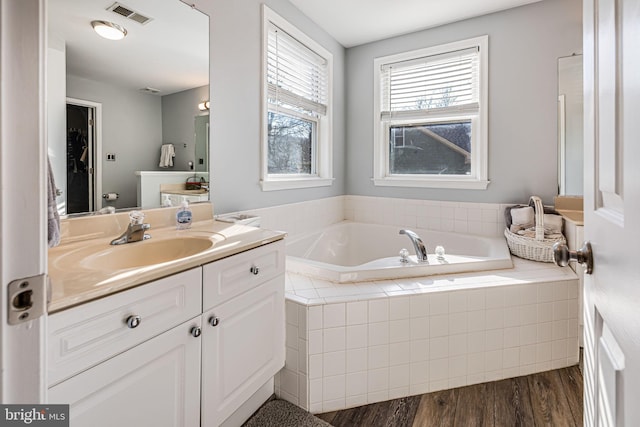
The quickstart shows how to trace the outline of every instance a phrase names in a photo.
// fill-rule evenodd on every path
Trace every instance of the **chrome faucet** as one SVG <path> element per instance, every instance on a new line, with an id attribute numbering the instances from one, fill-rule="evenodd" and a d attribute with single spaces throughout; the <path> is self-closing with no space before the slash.
<path id="1" fill-rule="evenodd" d="M 143 223 L 144 217 L 144 213 L 137 211 L 133 211 L 129 213 L 130 223 L 122 235 L 110 242 L 111 245 L 117 245 L 150 239 L 152 237 L 145 232 L 150 229 L 150 224 L 146 223 Z"/>
<path id="2" fill-rule="evenodd" d="M 415 250 L 417 259 L 419 262 L 428 263 L 427 251 L 425 246 L 421 238 L 414 232 L 410 230 L 406 229 L 400 229 L 399 234 L 408 236 L 412 242 Z"/>

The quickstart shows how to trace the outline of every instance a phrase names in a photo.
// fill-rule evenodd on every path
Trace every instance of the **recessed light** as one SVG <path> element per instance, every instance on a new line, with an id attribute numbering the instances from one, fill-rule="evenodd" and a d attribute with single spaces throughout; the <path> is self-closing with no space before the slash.
<path id="1" fill-rule="evenodd" d="M 121 26 L 117 24 L 111 22 L 98 20 L 93 20 L 91 24 L 94 30 L 102 37 L 111 40 L 120 40 L 124 38 L 127 34 L 127 30 Z"/>

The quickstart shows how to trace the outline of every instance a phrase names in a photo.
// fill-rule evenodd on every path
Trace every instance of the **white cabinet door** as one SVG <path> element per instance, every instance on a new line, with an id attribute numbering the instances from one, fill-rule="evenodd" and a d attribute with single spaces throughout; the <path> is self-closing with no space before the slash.
<path id="1" fill-rule="evenodd" d="M 217 426 L 233 413 L 237 409 L 261 386 L 272 377 L 284 366 L 285 352 L 284 287 L 284 276 L 280 275 L 218 306 L 203 314 L 202 389 L 202 426 Z"/>
<path id="2" fill-rule="evenodd" d="M 70 403 L 70 424 L 75 427 L 119 427 L 200 426 L 200 366 L 201 338 L 192 336 L 191 329 L 200 326 L 200 317 L 189 321 L 71 378 L 49 389 L 49 403 Z"/>

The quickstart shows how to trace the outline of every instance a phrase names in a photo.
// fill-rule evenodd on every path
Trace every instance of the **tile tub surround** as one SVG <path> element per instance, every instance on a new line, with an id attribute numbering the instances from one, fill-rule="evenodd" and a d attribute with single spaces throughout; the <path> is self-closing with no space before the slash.
<path id="1" fill-rule="evenodd" d="M 514 258 L 514 269 L 413 279 L 353 284 L 334 284 L 287 273 L 286 283 L 287 355 L 285 368 L 276 376 L 276 394 L 313 413 L 326 412 L 401 397 L 544 371 L 576 364 L 578 360 L 578 280 L 572 270 Z"/>
<path id="2" fill-rule="evenodd" d="M 455 232 L 489 236 L 502 236 L 504 225 L 504 207 L 516 204 L 450 202 L 427 200 L 360 196 L 345 195 L 265 208 L 240 211 L 233 213 L 259 215 L 262 219 L 262 227 L 270 229 L 286 231 L 291 236 L 316 230 L 344 220 L 409 228 L 418 228 L 439 231 Z"/>

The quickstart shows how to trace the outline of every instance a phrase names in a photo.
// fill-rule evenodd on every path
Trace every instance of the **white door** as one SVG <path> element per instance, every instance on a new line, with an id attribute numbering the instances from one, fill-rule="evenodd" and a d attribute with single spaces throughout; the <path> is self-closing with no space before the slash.
<path id="1" fill-rule="evenodd" d="M 640 3 L 636 0 L 584 0 L 583 22 L 584 40 L 585 114 L 585 238 L 592 243 L 594 258 L 594 274 L 585 277 L 585 425 L 639 426 L 640 422 L 640 264 L 636 251 L 640 240 L 640 164 L 640 122 Z"/>
<path id="2" fill-rule="evenodd" d="M 33 288 L 34 294 L 44 293 L 44 274 L 46 270 L 47 231 L 45 218 L 46 206 L 46 169 L 44 78 L 44 31 L 45 13 L 44 0 L 0 0 L 0 259 L 0 382 L 0 402 L 32 404 L 44 402 L 46 389 L 45 347 L 46 319 L 26 308 L 32 300 L 28 298 L 16 302 L 22 311 L 23 323 L 8 324 L 9 312 L 13 311 L 14 298 L 8 298 L 10 283 L 15 282 Z"/>

